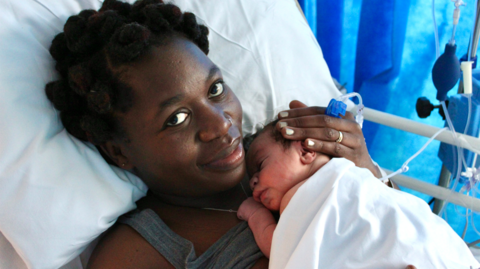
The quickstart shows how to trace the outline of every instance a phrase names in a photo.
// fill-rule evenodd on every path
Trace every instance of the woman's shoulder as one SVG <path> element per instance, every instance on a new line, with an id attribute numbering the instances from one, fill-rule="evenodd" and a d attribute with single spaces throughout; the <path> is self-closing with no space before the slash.
<path id="1" fill-rule="evenodd" d="M 117 223 L 110 229 L 100 241 L 96 247 L 89 260 L 87 268 L 174 268 L 162 255 L 139 234 L 134 229 L 127 225 Z"/>

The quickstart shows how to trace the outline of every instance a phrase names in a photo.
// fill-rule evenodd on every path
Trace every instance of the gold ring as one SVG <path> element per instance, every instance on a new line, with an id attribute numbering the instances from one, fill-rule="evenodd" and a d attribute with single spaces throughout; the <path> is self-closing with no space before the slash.
<path id="1" fill-rule="evenodd" d="M 334 142 L 338 143 L 341 143 L 343 139 L 343 133 L 341 131 L 337 131 L 339 132 L 339 136 L 337 140 Z"/>

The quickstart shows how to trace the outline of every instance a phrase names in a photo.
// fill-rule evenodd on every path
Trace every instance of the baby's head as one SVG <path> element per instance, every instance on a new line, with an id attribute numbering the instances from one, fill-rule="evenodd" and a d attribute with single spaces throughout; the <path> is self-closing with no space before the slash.
<path id="1" fill-rule="evenodd" d="M 266 207 L 271 210 L 279 210 L 281 201 L 286 192 L 300 182 L 308 178 L 312 175 L 321 167 L 332 158 L 326 155 L 311 151 L 305 147 L 303 141 L 294 141 L 285 139 L 275 128 L 277 120 L 266 126 L 263 130 L 259 132 L 249 147 L 246 157 L 247 170 L 250 177 L 250 185 L 253 191 L 253 196 L 255 200 L 262 203 Z"/>

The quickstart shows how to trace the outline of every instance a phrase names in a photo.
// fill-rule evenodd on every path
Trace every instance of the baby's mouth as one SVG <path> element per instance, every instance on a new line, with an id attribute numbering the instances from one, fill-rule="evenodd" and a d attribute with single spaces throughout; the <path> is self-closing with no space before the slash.
<path id="1" fill-rule="evenodd" d="M 255 191 L 253 192 L 253 196 L 254 200 L 258 202 L 262 202 L 265 198 L 266 193 L 267 189 L 264 189 L 260 191 Z"/>

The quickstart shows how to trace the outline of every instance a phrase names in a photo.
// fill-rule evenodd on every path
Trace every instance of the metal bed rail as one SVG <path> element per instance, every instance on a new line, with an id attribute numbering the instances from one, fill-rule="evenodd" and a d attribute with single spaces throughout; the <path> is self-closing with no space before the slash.
<path id="1" fill-rule="evenodd" d="M 451 203 L 465 207 L 480 213 L 480 199 L 472 197 L 456 192 L 454 192 L 447 188 L 424 182 L 420 180 L 403 175 L 397 175 L 392 178 L 394 182 L 401 186 L 427 194 L 438 199 L 447 201 Z M 371 121 L 383 125 L 420 135 L 429 138 L 433 136 L 440 128 L 421 123 L 415 121 L 365 107 L 363 113 L 365 120 Z M 460 146 L 473 152 L 480 154 L 480 139 L 475 137 L 456 132 L 460 142 Z M 451 131 L 445 131 L 437 136 L 436 140 L 454 145 L 454 140 Z M 384 169 L 387 173 L 391 173 L 391 171 Z"/>
<path id="2" fill-rule="evenodd" d="M 377 123 L 419 135 L 430 138 L 438 131 L 441 129 L 433 126 L 421 123 L 408 119 L 386 113 L 365 107 L 364 110 L 364 119 L 370 121 Z M 478 154 L 480 154 L 480 138 L 478 138 L 456 132 L 461 147 L 469 150 Z M 438 135 L 435 139 L 445 143 L 455 145 L 451 131 L 445 131 Z"/>
<path id="3" fill-rule="evenodd" d="M 448 188 L 442 187 L 400 174 L 393 177 L 392 180 L 397 184 L 406 188 L 418 191 L 425 194 L 429 195 L 438 199 L 444 200 L 449 202 L 472 210 L 480 213 L 480 199 L 469 196 L 456 192 L 454 192 Z M 387 174 L 393 172 L 386 169 L 381 168 L 387 172 Z"/>

